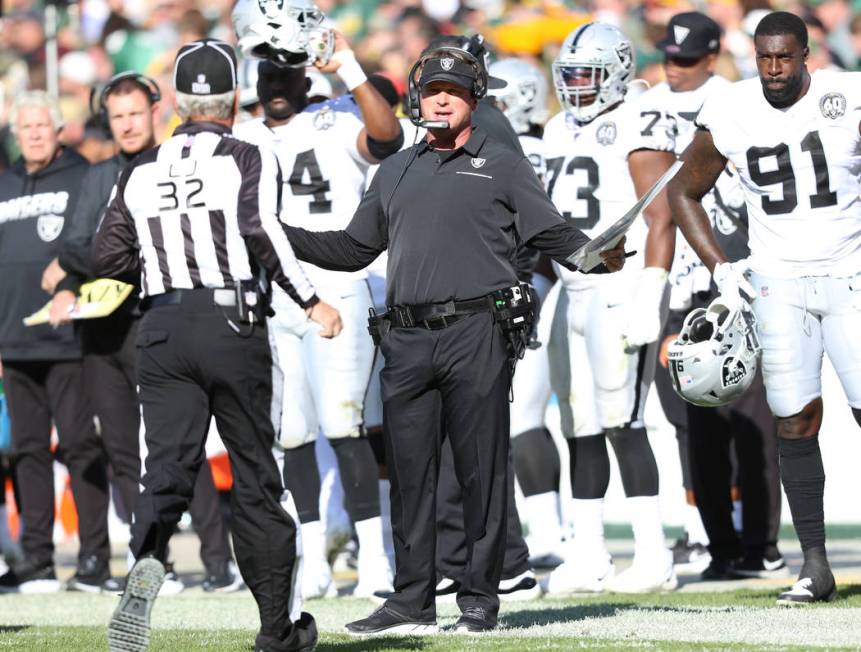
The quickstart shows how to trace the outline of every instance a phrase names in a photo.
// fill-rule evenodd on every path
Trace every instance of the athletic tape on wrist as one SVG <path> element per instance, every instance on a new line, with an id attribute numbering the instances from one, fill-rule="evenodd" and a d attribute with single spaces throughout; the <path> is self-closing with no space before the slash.
<path id="1" fill-rule="evenodd" d="M 334 53 L 331 58 L 341 63 L 336 72 L 345 84 L 350 92 L 367 80 L 367 76 L 356 59 L 352 50 L 343 50 Z"/>

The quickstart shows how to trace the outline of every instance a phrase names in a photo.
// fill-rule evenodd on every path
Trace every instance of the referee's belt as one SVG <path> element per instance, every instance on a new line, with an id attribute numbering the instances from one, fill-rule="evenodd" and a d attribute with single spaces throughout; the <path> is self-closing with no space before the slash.
<path id="1" fill-rule="evenodd" d="M 237 302 L 236 291 L 232 289 L 200 288 L 196 289 L 180 289 L 168 291 L 164 293 L 146 297 L 141 301 L 141 310 L 148 310 L 156 307 L 172 305 L 182 305 L 194 309 L 206 309 L 214 306 L 235 307 Z"/>
<path id="2" fill-rule="evenodd" d="M 389 321 L 392 327 L 407 328 L 421 327 L 431 330 L 438 330 L 443 329 L 472 314 L 492 311 L 492 305 L 486 296 L 476 299 L 461 301 L 452 300 L 444 303 L 439 303 L 399 306 L 392 307 L 386 312 L 376 316 L 377 319 L 383 319 Z"/>

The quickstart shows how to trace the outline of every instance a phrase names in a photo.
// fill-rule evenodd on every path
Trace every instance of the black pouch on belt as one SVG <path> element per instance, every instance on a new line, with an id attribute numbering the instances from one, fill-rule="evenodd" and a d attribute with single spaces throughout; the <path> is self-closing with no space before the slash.
<path id="1" fill-rule="evenodd" d="M 379 346 L 382 340 L 391 328 L 391 321 L 384 315 L 378 315 L 374 308 L 369 308 L 368 329 L 375 346 Z"/>

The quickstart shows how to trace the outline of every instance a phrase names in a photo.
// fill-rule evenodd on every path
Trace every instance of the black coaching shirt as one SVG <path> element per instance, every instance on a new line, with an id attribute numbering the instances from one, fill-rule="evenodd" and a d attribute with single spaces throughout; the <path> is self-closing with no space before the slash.
<path id="1" fill-rule="evenodd" d="M 581 231 L 563 220 L 538 180 L 528 159 L 474 127 L 471 137 L 462 147 L 452 151 L 435 151 L 424 141 L 383 161 L 346 231 L 312 232 L 290 226 L 286 229 L 297 256 L 321 267 L 344 270 L 360 269 L 374 260 L 382 251 L 388 249 L 387 305 L 411 305 L 473 299 L 518 282 L 512 262 L 518 242 L 528 243 L 573 269 L 564 259 L 590 240 Z"/>
<path id="2" fill-rule="evenodd" d="M 152 296 L 178 289 L 235 288 L 239 282 L 255 278 L 258 266 L 267 270 L 270 279 L 280 285 L 300 306 L 307 307 L 318 301 L 315 292 L 297 261 L 279 220 L 281 176 L 274 154 L 232 137 L 229 127 L 205 122 L 187 122 L 176 129 L 173 136 L 160 146 L 144 152 L 122 171 L 114 196 L 95 238 L 93 258 L 94 273 L 108 277 L 139 276 L 144 296 Z"/>

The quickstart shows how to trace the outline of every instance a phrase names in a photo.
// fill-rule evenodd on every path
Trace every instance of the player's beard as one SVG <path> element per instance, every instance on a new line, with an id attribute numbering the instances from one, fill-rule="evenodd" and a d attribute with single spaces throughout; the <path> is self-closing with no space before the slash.
<path id="1" fill-rule="evenodd" d="M 784 108 L 791 105 L 797 101 L 803 86 L 804 78 L 804 69 L 802 68 L 797 74 L 787 78 L 785 84 L 781 89 L 776 91 L 768 88 L 766 79 L 761 79 L 764 96 L 771 105 L 777 108 Z"/>

